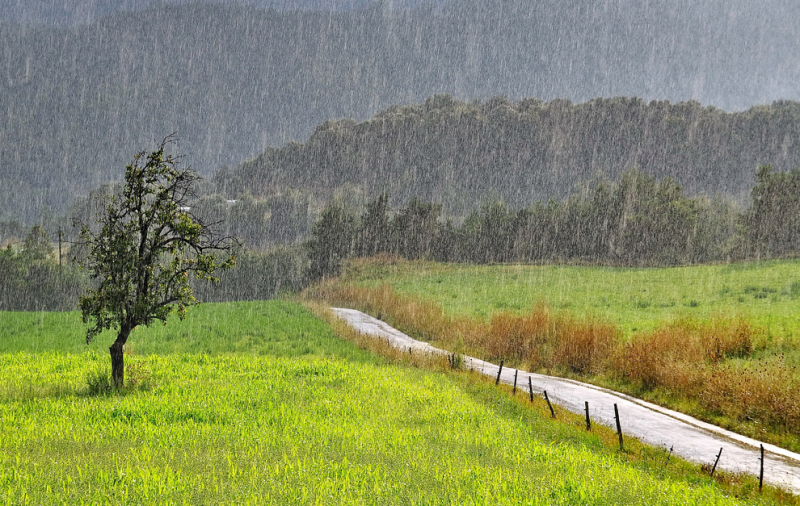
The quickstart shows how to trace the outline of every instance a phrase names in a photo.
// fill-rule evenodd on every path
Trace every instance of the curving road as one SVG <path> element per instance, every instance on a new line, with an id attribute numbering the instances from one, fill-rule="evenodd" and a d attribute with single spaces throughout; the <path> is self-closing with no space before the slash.
<path id="1" fill-rule="evenodd" d="M 693 462 L 712 464 L 721 448 L 723 449 L 717 468 L 725 471 L 746 473 L 758 476 L 760 469 L 760 445 L 765 446 L 764 482 L 780 487 L 800 495 L 800 454 L 796 453 L 734 433 L 674 411 L 619 393 L 580 382 L 531 373 L 503 367 L 500 381 L 512 385 L 516 373 L 518 387 L 527 393 L 529 376 L 536 394 L 546 390 L 551 401 L 575 413 L 585 414 L 585 402 L 589 402 L 591 422 L 615 427 L 614 404 L 618 406 L 623 435 L 635 437 L 651 445 L 672 448 L 675 454 Z M 387 339 L 394 347 L 437 354 L 445 352 L 426 343 L 415 340 L 390 326 L 384 322 L 356 310 L 339 308 L 332 308 L 333 313 L 361 333 Z M 479 359 L 464 356 L 465 366 L 493 378 L 497 377 L 499 366 Z"/>

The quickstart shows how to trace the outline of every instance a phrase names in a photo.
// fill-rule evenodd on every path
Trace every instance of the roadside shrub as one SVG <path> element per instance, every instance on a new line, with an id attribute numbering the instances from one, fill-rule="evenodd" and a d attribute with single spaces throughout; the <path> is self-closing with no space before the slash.
<path id="1" fill-rule="evenodd" d="M 743 421 L 757 420 L 770 426 L 797 434 L 800 429 L 800 382 L 794 369 L 785 365 L 782 357 L 774 357 L 773 359 L 759 360 L 755 365 L 727 364 L 714 367 L 701 395 L 701 401 L 707 409 L 727 415 Z"/>
<path id="2" fill-rule="evenodd" d="M 756 342 L 761 340 L 759 332 L 743 318 L 727 319 L 718 315 L 708 324 L 701 327 L 700 331 L 704 337 L 703 342 L 705 350 L 706 359 L 717 362 L 723 359 L 736 357 L 741 358 L 750 356 L 756 348 Z"/>
<path id="3" fill-rule="evenodd" d="M 701 323 L 691 320 L 680 320 L 648 333 L 637 334 L 618 351 L 613 361 L 613 368 L 618 375 L 647 389 L 664 387 L 676 392 L 699 393 L 710 373 L 707 369 L 709 365 L 718 363 L 728 358 L 750 356 L 756 348 L 755 343 L 760 340 L 758 332 L 742 318 L 731 319 L 719 316 L 707 323 Z"/>
<path id="4" fill-rule="evenodd" d="M 613 362 L 613 368 L 618 375 L 647 389 L 652 389 L 662 386 L 672 389 L 679 389 L 693 391 L 699 386 L 698 382 L 702 379 L 698 374 L 698 367 L 703 361 L 703 351 L 699 341 L 687 328 L 679 326 L 670 326 L 648 333 L 638 334 L 618 352 Z"/>
<path id="5" fill-rule="evenodd" d="M 543 305 L 536 305 L 528 314 L 518 315 L 508 312 L 503 312 L 493 315 L 487 328 L 483 334 L 482 344 L 489 359 L 510 359 L 518 361 L 529 360 L 535 363 L 540 361 L 550 353 L 542 349 L 552 345 L 553 323 L 549 310 Z"/>
<path id="6" fill-rule="evenodd" d="M 615 326 L 607 323 L 593 321 L 579 322 L 566 318 L 562 318 L 555 327 L 556 344 L 554 351 L 553 362 L 559 366 L 564 367 L 575 373 L 585 374 L 601 372 L 606 366 L 609 358 L 618 340 L 619 332 Z"/>

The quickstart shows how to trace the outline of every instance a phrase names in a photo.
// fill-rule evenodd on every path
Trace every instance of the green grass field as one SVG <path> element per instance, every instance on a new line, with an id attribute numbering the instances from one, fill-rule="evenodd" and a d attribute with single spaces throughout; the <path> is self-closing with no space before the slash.
<path id="1" fill-rule="evenodd" d="M 474 376 L 393 365 L 336 337 L 329 326 L 295 303 L 279 301 L 203 305 L 186 320 L 151 329 L 137 329 L 130 339 L 135 353 L 127 358 L 128 377 L 140 384 L 119 394 L 89 395 L 85 378 L 110 365 L 106 348 L 114 336 L 102 334 L 89 348 L 81 341 L 83 327 L 75 313 L 0 313 L 0 503 L 11 504 L 738 504 L 726 489 L 673 458 L 667 465 L 660 449 L 621 454 L 608 445 L 601 430 L 590 433 L 569 422 L 553 422 L 536 409 Z M 756 503 L 752 479 L 735 489 Z"/>
<path id="2" fill-rule="evenodd" d="M 451 314 L 486 317 L 500 310 L 521 312 L 542 301 L 554 308 L 566 310 L 578 317 L 589 315 L 614 323 L 627 335 L 653 329 L 665 322 L 684 317 L 706 319 L 716 314 L 741 315 L 767 330 L 774 340 L 792 340 L 800 338 L 800 260 L 723 265 L 707 265 L 671 268 L 617 268 L 549 265 L 543 266 L 515 265 L 478 266 L 413 262 L 369 264 L 353 270 L 350 278 L 369 287 L 387 283 L 398 293 L 435 301 Z"/>

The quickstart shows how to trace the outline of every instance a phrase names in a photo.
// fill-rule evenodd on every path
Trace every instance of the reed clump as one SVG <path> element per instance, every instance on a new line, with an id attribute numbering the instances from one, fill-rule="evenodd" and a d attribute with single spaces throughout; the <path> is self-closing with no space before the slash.
<path id="1" fill-rule="evenodd" d="M 777 430 L 796 433 L 800 425 L 800 383 L 795 369 L 786 365 L 781 355 L 759 360 L 755 364 L 725 363 L 713 368 L 701 394 L 701 400 L 705 408 L 717 414 L 724 414 L 744 421 L 761 423 Z"/>
<path id="2" fill-rule="evenodd" d="M 711 375 L 711 367 L 729 358 L 747 358 L 756 350 L 755 343 L 761 341 L 760 332 L 742 318 L 726 318 L 718 315 L 709 322 L 699 322 L 692 320 L 680 320 L 663 326 L 651 332 L 634 335 L 629 343 L 619 346 L 611 368 L 615 374 L 646 389 L 662 387 L 674 392 L 681 392 L 699 395 Z"/>

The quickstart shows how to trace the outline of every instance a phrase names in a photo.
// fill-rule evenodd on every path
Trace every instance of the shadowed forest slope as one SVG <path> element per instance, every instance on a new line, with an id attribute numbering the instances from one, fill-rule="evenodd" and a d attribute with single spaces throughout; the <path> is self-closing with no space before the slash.
<path id="1" fill-rule="evenodd" d="M 217 173 L 217 187 L 229 195 L 269 195 L 287 188 L 311 189 L 323 195 L 342 185 L 360 185 L 370 198 L 387 191 L 398 205 L 415 198 L 442 204 L 446 214 L 465 214 L 484 202 L 499 199 L 518 208 L 553 198 L 562 198 L 581 189 L 579 184 L 599 179 L 616 179 L 632 167 L 657 178 L 672 177 L 690 194 L 725 194 L 744 204 L 755 180 L 757 166 L 770 163 L 779 172 L 800 166 L 800 103 L 782 102 L 732 114 L 694 102 L 671 103 L 630 98 L 595 99 L 577 105 L 561 98 L 547 102 L 527 98 L 516 103 L 497 96 L 484 102 L 464 103 L 439 94 L 421 104 L 393 107 L 362 123 L 346 120 L 323 123 L 306 143 L 291 143 L 279 149 L 272 148 L 233 170 Z"/>

